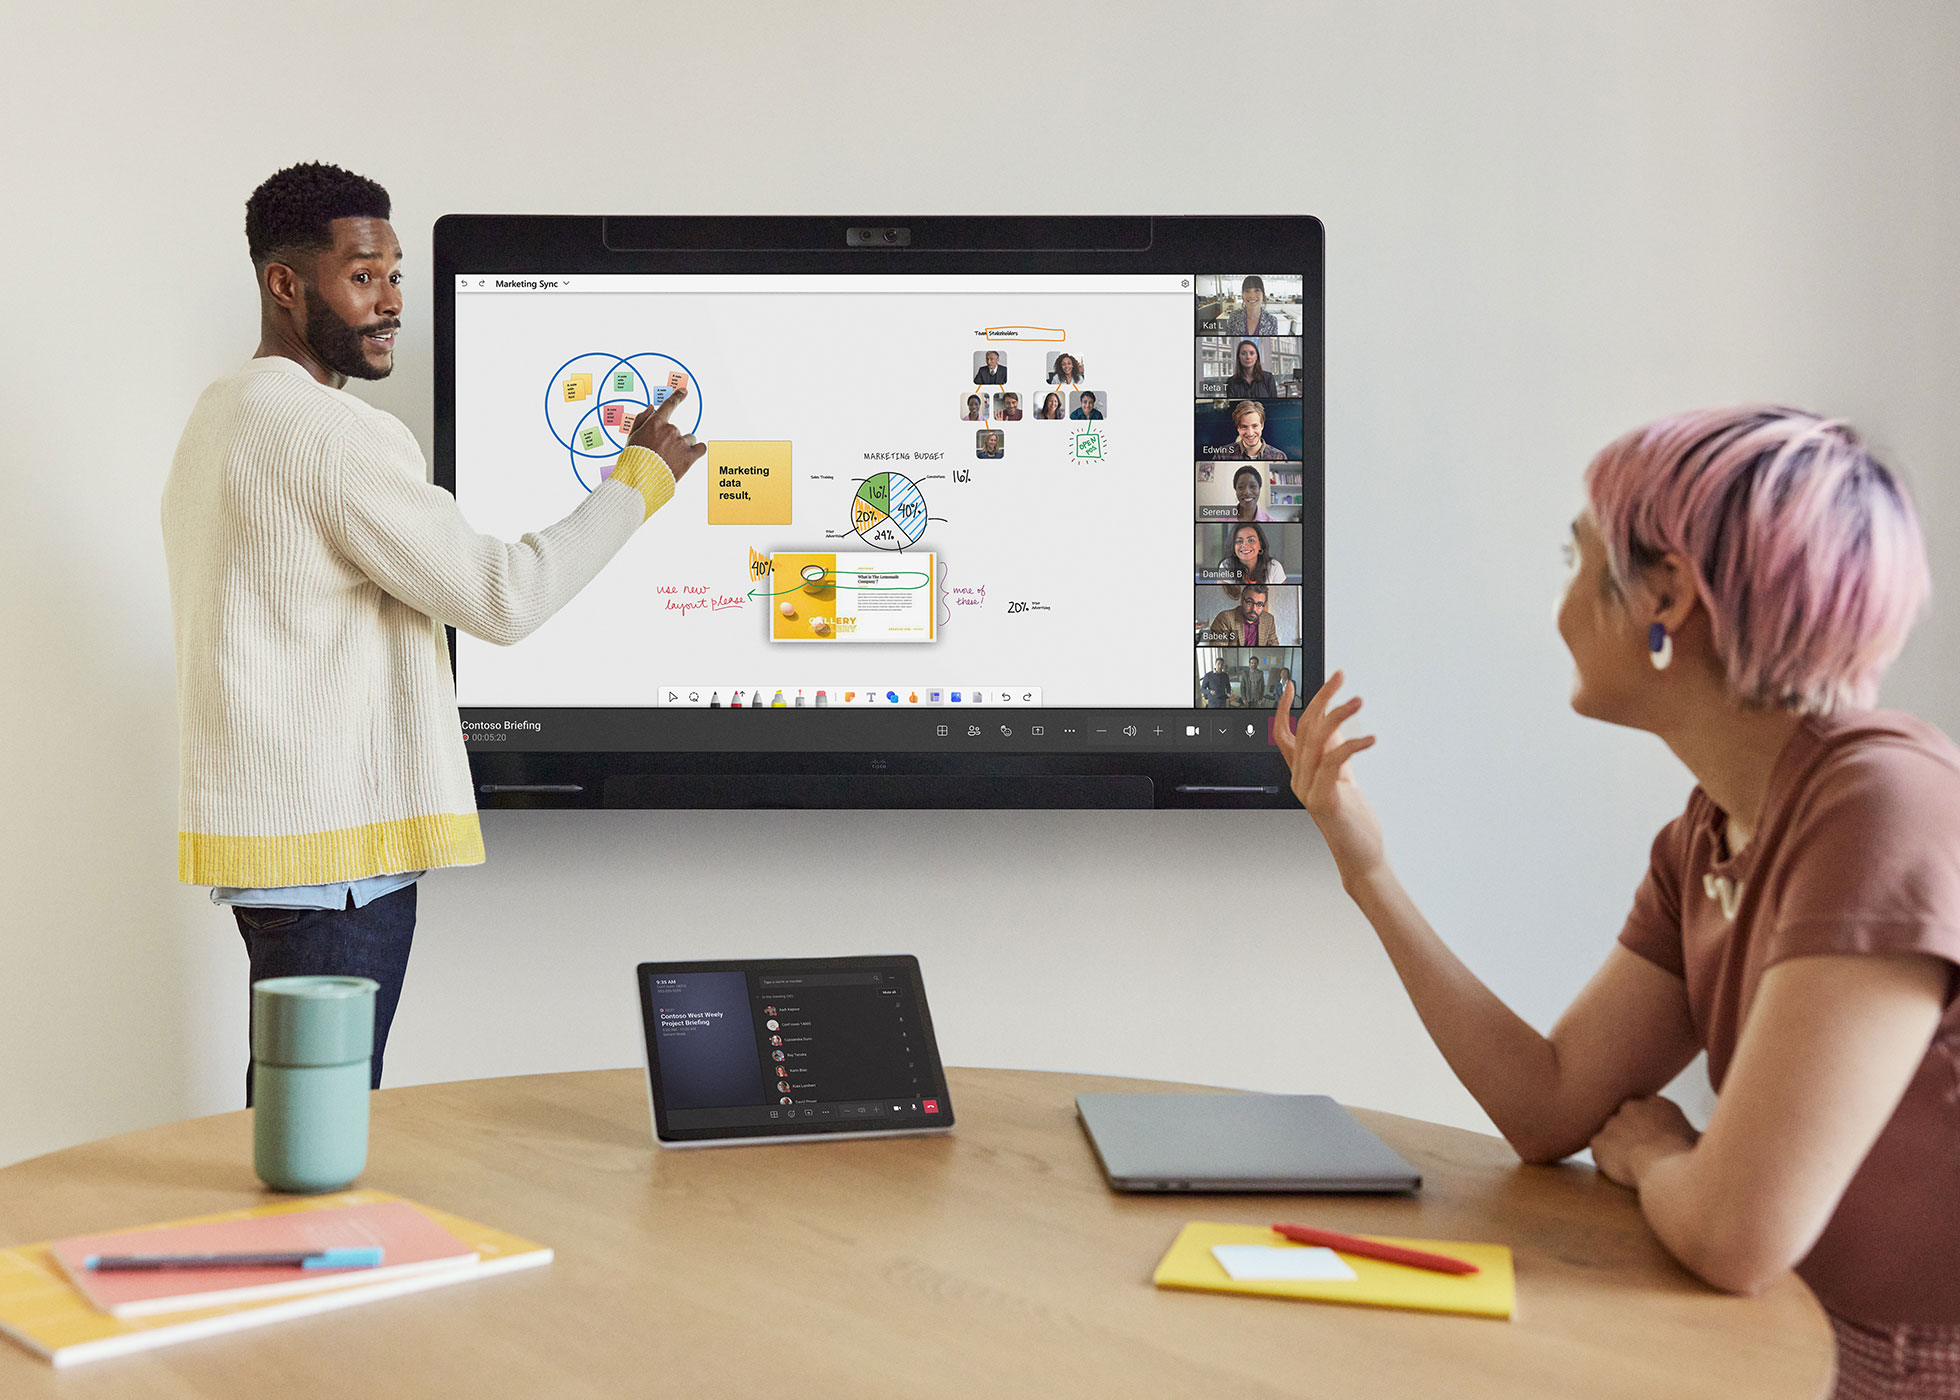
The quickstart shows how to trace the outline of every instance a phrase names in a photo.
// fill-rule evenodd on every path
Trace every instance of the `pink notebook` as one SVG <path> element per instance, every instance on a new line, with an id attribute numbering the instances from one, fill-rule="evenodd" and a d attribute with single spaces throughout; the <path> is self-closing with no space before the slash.
<path id="1" fill-rule="evenodd" d="M 213 1223 L 84 1236 L 53 1242 L 52 1252 L 77 1289 L 99 1310 L 123 1319 L 331 1289 L 476 1264 L 479 1255 L 408 1201 L 389 1201 Z M 379 1245 L 384 1261 L 376 1267 L 307 1270 L 297 1267 L 100 1272 L 84 1268 L 84 1259 L 95 1254 L 174 1254 L 295 1251 Z"/>

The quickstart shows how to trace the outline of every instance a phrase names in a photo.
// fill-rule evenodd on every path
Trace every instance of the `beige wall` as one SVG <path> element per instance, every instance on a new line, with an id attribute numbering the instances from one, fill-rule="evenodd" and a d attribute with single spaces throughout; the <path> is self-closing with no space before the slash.
<path id="1" fill-rule="evenodd" d="M 1563 708 L 1570 671 L 1549 622 L 1580 465 L 1613 432 L 1669 409 L 1748 397 L 1794 400 L 1851 416 L 1917 486 L 1942 586 L 1960 549 L 1956 98 L 1960 12 L 1943 3 L 1414 3 L 934 7 L 914 4 L 279 7 L 193 1 L 189 6 L 13 7 L 0 51 L 0 484 L 0 718 L 11 797 L 0 810 L 0 1162 L 122 1129 L 236 1105 L 243 1051 L 245 961 L 225 917 L 174 881 L 172 660 L 156 505 L 174 440 L 198 389 L 249 353 L 256 329 L 240 206 L 259 178 L 298 158 L 342 161 L 392 187 L 414 294 L 427 295 L 430 223 L 444 212 L 1314 212 L 1328 224 L 1329 655 L 1363 685 L 1383 743 L 1359 767 L 1408 882 L 1462 954 L 1529 1018 L 1546 1025 L 1604 954 L 1658 825 L 1684 798 L 1685 774 L 1652 739 L 1585 724 Z M 632 1063 L 638 1054 L 629 967 L 641 957 L 914 949 L 922 956 L 951 1062 L 1092 1069 L 1301 1090 L 1457 1122 L 1481 1121 L 1426 1041 L 1300 816 L 611 814 L 494 815 L 487 868 L 433 877 L 390 1067 L 393 1082 Z M 1960 625 L 1936 604 L 1887 696 L 1957 729 Z M 367 392 L 429 440 L 431 364 L 427 299 L 411 303 L 398 373 Z M 814 876 L 870 848 L 887 872 L 875 902 Z M 749 861 L 790 826 L 815 858 L 789 872 Z"/>

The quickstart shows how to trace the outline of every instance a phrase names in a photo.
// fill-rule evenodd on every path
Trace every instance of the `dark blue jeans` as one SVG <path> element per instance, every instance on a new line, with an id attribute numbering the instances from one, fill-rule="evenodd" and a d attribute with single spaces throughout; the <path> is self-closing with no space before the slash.
<path id="1" fill-rule="evenodd" d="M 307 910 L 231 906 L 249 955 L 251 983 L 274 977 L 309 975 L 360 976 L 378 982 L 370 1086 L 380 1088 L 385 1045 L 401 992 L 416 919 L 417 885 L 411 884 L 358 908 Z M 250 1072 L 247 1068 L 247 1106 L 251 1105 Z"/>

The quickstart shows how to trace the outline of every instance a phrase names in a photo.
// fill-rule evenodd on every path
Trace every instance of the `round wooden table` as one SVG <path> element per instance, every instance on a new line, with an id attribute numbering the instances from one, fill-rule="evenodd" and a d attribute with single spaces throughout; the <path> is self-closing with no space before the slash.
<path id="1" fill-rule="evenodd" d="M 653 1147 L 643 1072 L 622 1070 L 471 1081 L 387 1090 L 374 1095 L 370 1164 L 361 1181 L 555 1247 L 552 1265 L 62 1371 L 0 1339 L 0 1394 L 9 1397 L 550 1397 L 555 1400 L 652 1395 L 823 1397 L 1023 1396 L 1230 1397 L 1711 1397 L 1821 1397 L 1832 1378 L 1832 1334 L 1818 1304 L 1793 1276 L 1752 1300 L 1713 1293 L 1672 1262 L 1644 1224 L 1633 1197 L 1584 1166 L 1523 1167 L 1498 1139 L 1376 1112 L 1357 1115 L 1423 1173 L 1419 1197 L 1122 1196 L 1106 1188 L 1072 1110 L 1075 1092 L 1191 1089 L 1139 1081 L 1019 1071 L 951 1070 L 958 1127 L 951 1136 L 669 1152 Z M 1253 1223 L 1286 1219 L 1359 1232 L 1509 1243 L 1516 1253 L 1518 1312 L 1511 1322 L 1154 1289 L 1150 1273 L 1180 1226 L 1191 1218 Z M 0 1169 L 0 1243 L 21 1243 L 239 1208 L 267 1197 L 251 1173 L 250 1115 L 238 1112 L 121 1135 Z"/>

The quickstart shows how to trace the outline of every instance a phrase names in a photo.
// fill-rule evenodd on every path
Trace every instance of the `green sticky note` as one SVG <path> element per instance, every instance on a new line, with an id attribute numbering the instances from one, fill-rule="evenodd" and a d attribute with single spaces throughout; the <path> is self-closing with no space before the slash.
<path id="1" fill-rule="evenodd" d="M 601 447 L 604 435 L 598 427 L 589 427 L 582 430 L 579 435 L 579 441 L 582 448 L 587 451 L 596 451 Z"/>
<path id="2" fill-rule="evenodd" d="M 634 388 L 634 377 L 630 370 L 621 369 L 615 373 L 612 383 L 613 392 L 623 394 L 632 392 Z"/>

